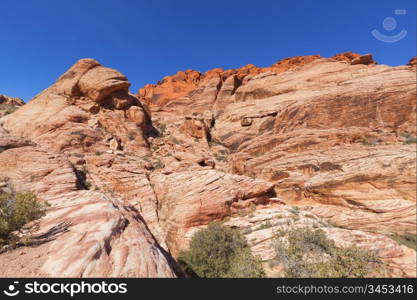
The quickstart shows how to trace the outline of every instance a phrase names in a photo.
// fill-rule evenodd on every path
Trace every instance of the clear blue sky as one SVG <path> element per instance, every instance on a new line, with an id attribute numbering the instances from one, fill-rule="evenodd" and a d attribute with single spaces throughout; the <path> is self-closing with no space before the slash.
<path id="1" fill-rule="evenodd" d="M 314 0 L 229 0 L 190 1 L 180 0 L 131 1 L 127 0 L 28 0 L 24 1 L 0 0 L 0 93 L 22 98 L 26 101 L 51 84 L 79 58 L 93 57 L 104 65 L 118 69 L 127 76 L 132 84 L 131 91 L 135 92 L 146 83 L 154 83 L 163 77 L 185 69 L 195 69 L 203 72 L 214 67 L 235 68 L 250 63 L 260 66 L 267 66 L 285 57 L 300 55 L 319 54 L 326 57 L 345 51 L 372 53 L 379 63 L 391 65 L 406 64 L 411 57 L 416 55 L 416 0 Z M 371 33 L 374 28 L 386 35 L 396 35 L 404 28 L 409 34 L 397 43 L 384 43 L 374 38 Z M 386 31 L 382 23 L 386 17 L 393 17 L 397 22 L 397 28 Z M 394 15 L 394 9 L 407 9 L 406 15 Z"/>

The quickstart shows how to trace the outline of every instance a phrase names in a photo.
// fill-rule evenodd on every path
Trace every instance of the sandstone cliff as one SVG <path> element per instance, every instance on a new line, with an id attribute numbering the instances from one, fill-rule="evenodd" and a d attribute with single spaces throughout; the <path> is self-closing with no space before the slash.
<path id="1" fill-rule="evenodd" d="M 37 222 L 36 231 L 30 233 L 36 244 L 0 253 L 0 276 L 104 276 L 171 277 L 179 275 L 173 258 L 186 247 L 192 234 L 214 220 L 225 220 L 227 225 L 239 228 L 244 232 L 253 252 L 262 257 L 269 276 L 276 276 L 276 270 L 267 266 L 272 252 L 270 242 L 275 230 L 294 226 L 322 227 L 337 244 L 353 244 L 375 251 L 389 266 L 388 276 L 415 276 L 416 268 L 415 251 L 390 239 L 394 235 L 416 235 L 416 92 L 415 59 L 405 66 L 393 67 L 375 64 L 371 55 L 344 53 L 325 59 L 318 55 L 285 59 L 264 69 L 251 65 L 232 70 L 214 69 L 205 73 L 189 70 L 166 77 L 155 85 L 146 85 L 136 96 L 129 93 L 129 82 L 122 74 L 91 59 L 80 60 L 47 89 L 17 111 L 0 118 L 0 186 L 12 186 L 18 190 L 31 190 L 52 205 L 45 216 Z M 267 222 L 268 228 L 259 227 Z"/>

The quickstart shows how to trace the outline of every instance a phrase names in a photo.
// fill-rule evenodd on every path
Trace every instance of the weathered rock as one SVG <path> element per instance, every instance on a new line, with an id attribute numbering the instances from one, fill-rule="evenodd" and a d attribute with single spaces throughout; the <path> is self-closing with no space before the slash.
<path id="1" fill-rule="evenodd" d="M 391 235 L 416 235 L 415 181 L 416 88 L 415 65 L 392 67 L 374 64 L 371 56 L 346 52 L 327 59 L 316 55 L 283 59 L 270 67 L 262 68 L 251 65 L 229 70 L 213 69 L 203 74 L 190 70 L 166 77 L 160 82 L 141 89 L 137 97 L 128 93 L 128 80 L 117 71 L 100 66 L 98 62 L 88 59 L 79 61 L 53 85 L 17 111 L 0 119 L 0 175 L 0 189 L 12 184 L 20 190 L 31 190 L 53 205 L 39 222 L 40 226 L 34 239 L 42 245 L 24 248 L 25 255 L 19 256 L 20 248 L 0 254 L 1 273 L 7 276 L 132 276 L 165 277 L 174 276 L 175 263 L 168 252 L 175 256 L 187 246 L 192 234 L 212 221 L 230 219 L 226 224 L 243 230 L 254 254 L 261 254 L 268 276 L 276 276 L 278 270 L 268 268 L 268 261 L 273 254 L 270 242 L 275 230 L 304 225 L 321 228 L 340 245 L 354 244 L 375 251 L 389 266 L 386 276 L 416 276 L 415 251 L 390 240 Z M 23 266 L 20 271 L 10 265 L 9 260 Z M 55 239 L 38 238 L 45 231 Z M 299 210 L 292 209 L 291 204 L 300 206 Z"/>
<path id="2" fill-rule="evenodd" d="M 170 101 L 184 96 L 195 89 L 199 82 L 202 75 L 198 72 L 193 70 L 187 70 L 184 72 L 180 71 L 175 75 L 166 77 L 155 85 L 150 84 L 145 86 L 139 90 L 138 97 L 147 104 L 152 105 L 162 106 Z"/>
<path id="3" fill-rule="evenodd" d="M 400 234 L 416 234 L 415 185 L 415 147 L 411 144 L 416 134 L 415 127 L 415 74 L 408 66 L 392 67 L 376 64 L 370 55 L 362 55 L 346 52 L 327 59 L 316 56 L 300 57 L 283 60 L 268 68 L 248 68 L 252 70 L 241 77 L 237 70 L 215 69 L 204 74 L 195 90 L 159 106 L 155 104 L 152 109 L 154 118 L 160 123 L 170 126 L 169 135 L 184 140 L 182 151 L 212 155 L 216 168 L 251 177 L 256 177 L 275 184 L 275 191 L 283 203 L 303 205 L 320 218 L 343 228 L 340 232 L 352 233 L 351 240 L 355 243 L 356 230 L 369 235 L 369 246 L 378 238 L 376 232 L 383 235 Z M 391 257 L 391 261 L 396 261 L 390 276 L 409 276 L 415 269 L 415 261 L 409 260 L 410 252 L 401 252 L 397 247 L 396 254 Z M 176 253 L 182 244 L 175 245 L 173 241 L 184 234 L 189 237 L 198 226 L 192 226 L 176 221 L 175 238 L 166 238 L 169 249 Z M 211 110 L 214 119 L 207 128 L 210 139 L 206 148 L 202 142 L 193 143 L 189 140 L 201 136 L 202 111 L 209 115 Z M 183 171 L 180 162 L 166 170 L 160 176 L 175 176 Z M 194 209 L 173 210 L 172 214 L 177 216 L 174 220 L 181 220 Z M 382 239 L 378 247 L 395 242 Z M 162 142 L 160 153 L 166 153 L 166 143 Z M 155 188 L 156 196 L 165 195 L 160 189 Z M 181 123 L 180 130 L 175 129 L 176 122 Z M 182 116 L 189 118 L 183 123 Z M 182 117 L 173 119 L 174 114 Z M 167 223 L 162 219 L 157 223 Z"/>
<path id="4" fill-rule="evenodd" d="M 352 65 L 361 64 L 367 65 L 375 63 L 372 58 L 372 54 L 368 54 L 364 55 L 354 58 L 351 62 Z"/>
<path id="5" fill-rule="evenodd" d="M 4 128 L 14 135 L 28 138 L 42 145 L 58 151 L 69 151 L 75 148 L 90 152 L 101 151 L 106 147 L 103 141 L 103 130 L 110 132 L 118 139 L 122 141 L 122 146 L 128 151 L 147 151 L 146 131 L 150 123 L 150 118 L 147 113 L 136 97 L 128 93 L 128 88 L 130 84 L 124 76 L 115 70 L 103 67 L 96 61 L 91 59 L 84 59 L 79 61 L 57 80 L 55 84 L 38 95 L 26 105 L 14 113 L 3 118 L 1 122 Z"/>
<path id="6" fill-rule="evenodd" d="M 0 255 L 0 273 L 2 277 L 168 277 L 175 276 L 167 257 L 153 238 L 139 214 L 133 207 L 129 207 L 119 199 L 98 191 L 82 190 L 84 185 L 79 173 L 60 154 L 48 152 L 37 147 L 29 146 L 5 150 L 0 155 L 0 174 L 17 191 L 32 191 L 41 199 L 51 205 L 46 214 L 28 234 L 32 242 L 23 250 L 19 248 Z"/>
<path id="7" fill-rule="evenodd" d="M 241 126 L 245 127 L 253 125 L 252 124 L 252 119 L 250 118 L 246 118 L 246 117 L 242 119 L 241 122 Z"/>
<path id="8" fill-rule="evenodd" d="M 89 70 L 80 78 L 78 82 L 78 86 L 81 92 L 87 97 L 96 102 L 102 101 L 113 93 L 117 91 L 121 91 L 127 94 L 130 84 L 125 76 L 115 70 L 97 65 Z"/>
<path id="9" fill-rule="evenodd" d="M 202 139 L 208 139 L 209 137 L 209 129 L 203 117 L 201 116 L 196 115 L 192 115 L 190 116 L 186 116 L 181 128 L 182 131 L 192 137 Z"/>
<path id="10" fill-rule="evenodd" d="M 255 202 L 273 195 L 273 185 L 267 182 L 220 172 L 213 170 L 204 170 L 200 171 L 195 171 L 177 172 L 169 175 L 157 174 L 150 176 L 150 182 L 154 185 L 154 189 L 156 196 L 156 202 L 158 221 L 160 227 L 165 236 L 165 241 L 168 246 L 171 253 L 177 254 L 181 247 L 185 231 L 193 227 L 203 225 L 215 220 L 219 220 L 233 213 L 236 205 L 243 201 L 251 202 Z M 148 214 L 143 212 L 144 219 L 148 221 Z"/>
<path id="11" fill-rule="evenodd" d="M 8 96 L 0 94 L 0 104 L 3 104 L 17 106 L 23 106 L 25 103 L 19 98 L 8 97 Z"/>
<path id="12" fill-rule="evenodd" d="M 361 56 L 360 55 L 360 54 L 349 52 L 345 52 L 333 56 L 331 59 L 338 61 L 342 61 L 350 63 L 355 59 Z"/>
<path id="13" fill-rule="evenodd" d="M 412 57 L 408 63 L 408 65 L 412 67 L 416 67 L 417 63 L 417 57 L 413 57 L 413 59 Z"/>

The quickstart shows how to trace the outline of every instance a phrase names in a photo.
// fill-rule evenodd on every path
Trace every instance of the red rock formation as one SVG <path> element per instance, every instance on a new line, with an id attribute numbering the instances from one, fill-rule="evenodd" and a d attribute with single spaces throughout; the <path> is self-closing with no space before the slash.
<path id="1" fill-rule="evenodd" d="M 417 57 L 413 57 L 413 59 L 412 57 L 408 63 L 408 65 L 412 67 L 416 67 L 417 63 Z"/>
<path id="2" fill-rule="evenodd" d="M 1 95 L 0 93 L 0 104 L 4 104 L 18 106 L 23 106 L 24 104 L 23 100 L 19 99 L 21 98 L 16 98 L 5 96 L 7 95 Z"/>
<path id="3" fill-rule="evenodd" d="M 170 101 L 184 96 L 195 89 L 200 81 L 202 74 L 196 71 L 192 70 L 187 70 L 183 72 L 179 71 L 176 75 L 166 77 L 162 80 L 156 84 L 149 84 L 140 89 L 138 93 L 138 97 L 145 103 L 149 105 L 162 106 Z"/>
<path id="4" fill-rule="evenodd" d="M 233 69 L 225 70 L 221 68 L 212 69 L 203 74 L 197 71 L 192 70 L 180 71 L 176 74 L 172 76 L 168 76 L 164 78 L 156 84 L 149 84 L 140 89 L 137 95 L 141 101 L 153 107 L 161 108 L 168 103 L 186 96 L 195 91 L 200 86 L 208 85 L 211 81 L 216 89 L 220 89 L 223 84 L 232 86 L 227 93 L 229 97 L 246 76 L 253 76 L 263 72 L 272 71 L 276 73 L 284 72 L 311 62 L 322 57 L 318 55 L 311 56 L 299 56 L 290 58 L 286 58 L 266 68 L 260 68 L 250 64 L 237 69 Z M 226 93 L 227 89 L 223 88 L 219 91 L 220 95 Z"/>
<path id="5" fill-rule="evenodd" d="M 175 277 L 169 257 L 157 243 L 138 212 L 110 193 L 92 189 L 90 167 L 86 162 L 92 156 L 109 156 L 111 139 L 120 142 L 120 147 L 126 152 L 148 152 L 148 145 L 144 133 L 149 122 L 149 117 L 136 98 L 127 92 L 129 84 L 124 76 L 114 70 L 102 67 L 95 60 L 85 59 L 80 61 L 58 79 L 56 83 L 20 109 L 1 119 L 0 142 L 0 179 L 18 191 L 32 191 L 41 199 L 51 204 L 46 215 L 38 222 L 36 231 L 29 234 L 37 247 L 29 247 L 25 250 L 15 249 L 0 255 L 0 276 L 105 277 Z M 25 142 L 22 137 L 29 139 L 35 143 Z"/>
<path id="6" fill-rule="evenodd" d="M 14 135 L 23 136 L 43 145 L 59 151 L 69 151 L 78 148 L 82 151 L 94 152 L 105 150 L 102 130 L 120 142 L 122 147 L 127 151 L 142 151 L 146 152 L 148 147 L 144 131 L 148 129 L 150 116 L 136 97 L 128 93 L 128 88 L 130 84 L 124 76 L 115 70 L 103 67 L 96 61 L 91 59 L 83 59 L 78 62 L 59 78 L 56 83 L 38 95 L 26 105 L 11 115 L 5 117 L 1 122 L 4 128 Z"/>
<path id="7" fill-rule="evenodd" d="M 262 69 L 246 68 L 252 71 L 242 77 L 235 71 L 217 69 L 207 72 L 194 91 L 160 106 L 153 106 L 153 118 L 161 126 L 166 126 L 166 135 L 158 145 L 157 153 L 164 155 L 175 153 L 168 141 L 173 136 L 183 151 L 211 158 L 216 169 L 262 179 L 275 184 L 275 192 L 283 203 L 302 205 L 319 217 L 347 230 L 364 230 L 369 236 L 367 247 L 372 245 L 371 240 L 382 238 L 374 232 L 389 236 L 393 234 L 416 234 L 415 183 L 415 146 L 409 143 L 416 136 L 415 123 L 416 80 L 414 72 L 404 66 L 395 68 L 375 64 L 371 55 L 344 53 L 328 59 L 315 56 L 286 59 L 269 68 Z M 191 210 L 164 210 L 164 200 L 157 200 L 157 215 L 165 215 L 157 222 L 154 216 L 152 223 L 157 224 L 168 248 L 176 253 L 183 235 L 189 236 L 196 231 L 193 227 L 177 221 L 190 218 L 205 220 L 204 214 L 200 214 L 202 208 Z M 409 277 L 415 270 L 415 261 L 409 260 L 414 250 L 398 247 L 395 254 L 386 258 L 395 270 L 392 274 Z M 172 162 L 167 156 L 164 160 L 172 177 L 185 168 L 186 164 Z M 166 176 L 153 177 L 153 183 L 158 187 L 158 180 L 171 186 Z M 188 198 L 185 208 L 191 208 L 199 203 L 200 199 Z M 190 178 L 185 185 L 180 184 L 179 191 L 188 190 L 188 185 L 195 185 Z M 212 207 L 213 219 L 222 218 Z M 267 207 L 277 202 L 268 200 Z M 203 181 L 203 177 L 198 175 L 197 182 Z M 204 196 L 201 201 L 215 197 Z M 155 148 L 153 139 L 150 146 Z"/>

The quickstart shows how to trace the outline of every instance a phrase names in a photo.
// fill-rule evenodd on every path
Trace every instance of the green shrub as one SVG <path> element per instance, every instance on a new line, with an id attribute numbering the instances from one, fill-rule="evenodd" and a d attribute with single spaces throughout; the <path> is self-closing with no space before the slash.
<path id="1" fill-rule="evenodd" d="M 295 206 L 291 207 L 287 210 L 293 214 L 294 214 L 298 215 L 300 212 L 300 208 L 298 206 Z"/>
<path id="2" fill-rule="evenodd" d="M 262 267 L 261 259 L 258 257 L 254 257 L 251 252 L 250 248 L 247 247 L 242 249 L 237 250 L 231 261 L 229 269 L 225 277 L 234 278 L 259 278 L 265 276 L 264 271 Z"/>
<path id="3" fill-rule="evenodd" d="M 19 230 L 26 224 L 43 216 L 45 212 L 47 205 L 46 203 L 41 203 L 33 193 L 27 192 L 20 193 L 0 193 L 0 246 L 9 243 L 14 237 L 11 232 Z"/>
<path id="4" fill-rule="evenodd" d="M 264 275 L 260 259 L 253 257 L 244 237 L 238 230 L 227 227 L 218 222 L 214 222 L 209 224 L 207 228 L 199 231 L 192 237 L 189 250 L 180 252 L 179 261 L 187 272 L 195 275 L 199 277 L 215 278 L 222 277 L 263 277 Z"/>
<path id="5" fill-rule="evenodd" d="M 88 191 L 92 186 L 92 185 L 89 181 L 85 180 L 84 182 L 84 186 Z"/>
<path id="6" fill-rule="evenodd" d="M 414 137 L 411 136 L 407 137 L 404 143 L 406 144 L 410 144 L 417 143 L 417 137 Z"/>
<path id="7" fill-rule="evenodd" d="M 133 141 L 136 137 L 136 132 L 134 131 L 129 131 L 127 137 L 128 135 L 128 139 L 131 141 Z"/>
<path id="8" fill-rule="evenodd" d="M 169 138 L 171 139 L 170 140 L 174 143 L 179 145 L 183 143 L 182 141 L 177 138 L 173 136 Z"/>
<path id="9" fill-rule="evenodd" d="M 416 250 L 417 238 L 417 237 L 415 234 L 410 234 L 408 233 L 401 235 L 394 235 L 388 236 L 399 244 L 404 245 L 412 249 Z"/>
<path id="10" fill-rule="evenodd" d="M 260 225 L 256 228 L 253 230 L 256 231 L 261 230 L 273 227 L 273 225 L 269 220 L 264 223 Z"/>
<path id="11" fill-rule="evenodd" d="M 375 142 L 370 141 L 366 139 L 362 139 L 361 141 L 360 139 L 360 143 L 365 146 L 374 146 L 375 144 Z"/>
<path id="12" fill-rule="evenodd" d="M 161 136 L 164 136 L 166 132 L 167 127 L 166 124 L 160 124 L 158 129 Z"/>
<path id="13" fill-rule="evenodd" d="M 363 277 L 375 274 L 378 265 L 383 264 L 372 252 L 361 249 L 355 246 L 345 247 L 337 247 L 332 239 L 327 238 L 323 230 L 312 230 L 308 228 L 298 228 L 292 229 L 286 233 L 287 240 L 280 238 L 276 238 L 273 243 L 276 255 L 275 259 L 283 265 L 286 277 L 302 278 L 309 277 L 333 278 L 338 277 Z"/>
<path id="14" fill-rule="evenodd" d="M 214 153 L 214 156 L 216 160 L 221 161 L 227 161 L 227 157 L 219 154 L 218 153 Z"/>

